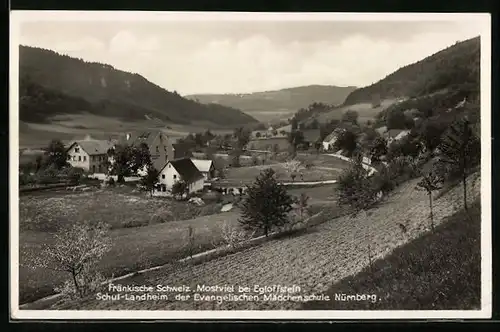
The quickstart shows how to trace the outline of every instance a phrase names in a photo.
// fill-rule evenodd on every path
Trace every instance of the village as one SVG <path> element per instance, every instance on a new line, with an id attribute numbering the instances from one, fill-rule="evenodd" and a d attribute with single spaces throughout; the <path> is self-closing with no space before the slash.
<path id="1" fill-rule="evenodd" d="M 296 185 L 303 183 L 311 185 L 319 185 L 327 181 L 335 181 L 335 172 L 329 179 L 327 174 L 304 181 L 304 174 L 300 170 L 306 169 L 304 160 L 299 162 L 303 167 L 296 170 L 287 168 L 291 160 L 298 159 L 290 156 L 297 156 L 296 152 L 289 152 L 298 148 L 299 154 L 310 160 L 321 154 L 348 161 L 348 151 L 336 148 L 335 144 L 339 136 L 345 129 L 341 125 L 321 140 L 321 134 L 319 129 L 296 130 L 294 134 L 299 133 L 301 137 L 300 145 L 294 149 L 291 140 L 291 125 L 275 129 L 271 126 L 266 130 L 256 130 L 248 133 L 247 142 L 241 149 L 237 156 L 237 163 L 232 152 L 236 137 L 231 137 L 228 142 L 221 143 L 219 137 L 211 138 L 200 147 L 193 143 L 178 143 L 160 130 L 126 133 L 117 139 L 99 140 L 88 136 L 84 139 L 70 142 L 65 145 L 68 166 L 78 170 L 87 178 L 100 180 L 104 185 L 118 180 L 118 175 L 113 173 L 114 157 L 112 151 L 118 146 L 140 147 L 142 145 L 146 146 L 148 155 L 142 165 L 137 166 L 133 173 L 127 174 L 126 182 L 138 182 L 148 174 L 148 168 L 152 168 L 158 173 L 151 189 L 151 195 L 157 197 L 173 197 L 172 190 L 177 182 L 185 183 L 184 197 L 191 196 L 208 191 L 215 190 L 223 194 L 240 195 L 244 193 L 246 185 L 250 184 L 258 173 L 253 178 L 242 174 L 248 171 L 253 174 L 251 168 L 257 169 L 262 165 L 269 165 L 285 169 L 288 174 L 281 174 L 285 184 Z M 387 148 L 392 142 L 400 140 L 410 133 L 410 130 L 390 129 L 379 127 L 374 130 L 387 141 Z M 365 165 L 370 165 L 372 161 L 368 154 L 362 158 Z M 234 168 L 241 168 L 233 173 Z"/>

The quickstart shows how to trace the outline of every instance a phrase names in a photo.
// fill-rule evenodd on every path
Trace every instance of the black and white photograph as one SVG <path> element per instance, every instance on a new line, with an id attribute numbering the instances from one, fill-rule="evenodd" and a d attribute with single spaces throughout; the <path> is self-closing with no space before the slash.
<path id="1" fill-rule="evenodd" d="M 491 198 L 491 29 L 490 14 L 474 13 L 303 13 L 11 11 L 10 56 L 10 302 L 12 319 L 319 319 L 491 318 L 492 295 Z"/>

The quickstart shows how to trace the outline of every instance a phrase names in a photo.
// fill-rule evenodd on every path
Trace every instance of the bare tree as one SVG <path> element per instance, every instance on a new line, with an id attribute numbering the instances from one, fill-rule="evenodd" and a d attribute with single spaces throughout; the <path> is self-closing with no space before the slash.
<path id="1" fill-rule="evenodd" d="M 467 182 L 466 180 L 470 170 L 477 166 L 480 162 L 481 145 L 480 140 L 474 133 L 468 120 L 464 119 L 453 124 L 444 135 L 442 142 L 439 146 L 441 163 L 447 164 L 450 170 L 448 176 L 451 178 L 457 177 L 462 180 L 463 190 L 464 209 L 467 210 Z"/>
<path id="2" fill-rule="evenodd" d="M 432 195 L 433 191 L 435 191 L 441 189 L 441 180 L 439 176 L 432 172 L 427 173 L 429 174 L 424 175 L 423 179 L 417 184 L 418 188 L 420 188 L 424 189 L 427 193 L 429 198 L 430 216 L 431 229 L 434 230 L 433 209 L 433 200 Z"/>

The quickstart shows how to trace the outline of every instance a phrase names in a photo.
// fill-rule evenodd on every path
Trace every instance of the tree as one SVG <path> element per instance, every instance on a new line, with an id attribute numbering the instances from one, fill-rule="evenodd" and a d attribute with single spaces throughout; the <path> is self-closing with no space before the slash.
<path id="1" fill-rule="evenodd" d="M 337 139 L 334 144 L 334 148 L 337 150 L 341 149 L 347 152 L 348 157 L 352 156 L 358 145 L 357 143 L 358 137 L 356 133 L 355 133 L 351 130 L 344 130 L 339 134 Z"/>
<path id="2" fill-rule="evenodd" d="M 118 145 L 113 149 L 108 151 L 108 154 L 112 156 L 114 162 L 111 166 L 110 175 L 117 175 L 117 182 L 121 183 L 125 182 L 124 178 L 131 175 L 135 163 L 134 161 L 132 149 L 129 145 Z"/>
<path id="3" fill-rule="evenodd" d="M 427 173 L 429 174 L 424 175 L 423 179 L 417 184 L 417 188 L 423 189 L 427 192 L 429 199 L 430 215 L 430 219 L 431 229 L 434 230 L 433 209 L 433 200 L 432 195 L 433 191 L 435 191 L 441 189 L 441 180 L 439 176 L 432 172 Z"/>
<path id="4" fill-rule="evenodd" d="M 64 145 L 60 140 L 52 140 L 47 148 L 46 155 L 46 165 L 54 165 L 55 169 L 60 169 L 64 167 L 68 166 L 67 157 L 67 150 Z"/>
<path id="5" fill-rule="evenodd" d="M 153 196 L 153 192 L 156 185 L 159 181 L 158 179 L 159 175 L 159 171 L 155 168 L 152 166 L 147 167 L 147 171 L 146 175 L 141 178 L 141 183 L 150 193 L 151 198 Z"/>
<path id="6" fill-rule="evenodd" d="M 68 178 L 73 184 L 78 185 L 83 177 L 84 175 L 84 170 L 81 168 L 79 168 L 73 167 L 69 169 L 68 174 Z"/>
<path id="7" fill-rule="evenodd" d="M 36 157 L 35 164 L 35 172 L 37 172 L 43 168 L 45 163 L 43 156 L 39 155 Z"/>
<path id="8" fill-rule="evenodd" d="M 470 170 L 477 166 L 480 162 L 480 150 L 481 146 L 479 138 L 474 134 L 468 119 L 462 119 L 453 124 L 445 134 L 442 142 L 439 147 L 440 152 L 439 159 L 441 163 L 446 163 L 450 170 L 449 177 L 453 178 L 457 177 L 462 179 L 463 190 L 464 208 L 467 211 L 467 182 L 466 180 Z"/>
<path id="9" fill-rule="evenodd" d="M 174 197 L 182 197 L 187 192 L 188 186 L 186 182 L 182 180 L 177 180 L 173 185 L 171 190 Z"/>
<path id="10" fill-rule="evenodd" d="M 380 136 L 379 135 L 372 143 L 370 148 L 370 152 L 371 162 L 379 162 L 381 157 L 387 154 L 388 150 L 387 147 L 387 143 L 386 139 Z"/>
<path id="11" fill-rule="evenodd" d="M 108 150 L 108 156 L 114 160 L 112 164 L 107 163 L 110 175 L 116 175 L 119 183 L 123 183 L 125 177 L 137 173 L 138 170 L 144 167 L 148 167 L 152 164 L 149 149 L 146 143 L 142 143 L 138 146 L 118 145 L 113 149 Z"/>
<path id="12" fill-rule="evenodd" d="M 280 149 L 279 150 L 279 145 L 277 144 L 273 144 L 272 147 L 272 151 L 273 155 L 274 155 L 278 154 Z"/>
<path id="13" fill-rule="evenodd" d="M 71 277 L 70 284 L 74 293 L 81 297 L 88 295 L 93 289 L 93 284 L 99 276 L 96 270 L 97 264 L 101 259 L 111 248 L 111 242 L 108 231 L 108 226 L 103 223 L 92 224 L 88 222 L 82 223 L 75 222 L 68 224 L 57 231 L 54 237 L 54 241 L 49 244 L 44 244 L 41 252 L 34 254 L 32 267 L 40 267 L 69 273 Z"/>
<path id="14" fill-rule="evenodd" d="M 208 128 L 203 135 L 203 140 L 205 144 L 205 145 L 209 142 L 216 137 L 216 135 L 212 133 Z"/>
<path id="15" fill-rule="evenodd" d="M 350 167 L 344 170 L 338 178 L 338 201 L 339 205 L 349 206 L 355 213 L 367 208 L 374 202 L 375 196 L 369 176 L 369 172 L 363 167 L 361 154 L 357 154 L 351 163 Z"/>
<path id="16" fill-rule="evenodd" d="M 301 174 L 304 169 L 304 167 L 302 164 L 302 162 L 296 159 L 292 159 L 287 161 L 283 164 L 283 165 L 285 169 L 290 175 L 292 182 L 294 181 L 297 175 L 297 174 Z"/>
<path id="17" fill-rule="evenodd" d="M 387 129 L 406 129 L 407 126 L 406 121 L 406 117 L 402 111 L 398 109 L 392 109 L 387 111 L 386 118 L 386 123 Z"/>
<path id="18" fill-rule="evenodd" d="M 132 158 L 133 162 L 131 166 L 132 167 L 131 172 L 134 173 L 139 169 L 150 166 L 152 162 L 151 161 L 150 149 L 146 143 L 141 143 L 139 146 L 135 147 L 131 147 Z"/>
<path id="19" fill-rule="evenodd" d="M 309 129 L 319 129 L 320 125 L 319 121 L 316 118 L 311 121 L 313 122 L 311 122 L 309 127 L 311 128 Z"/>
<path id="20" fill-rule="evenodd" d="M 290 133 L 288 139 L 290 144 L 293 149 L 293 151 L 296 151 L 298 145 L 302 144 L 304 141 L 304 136 L 302 131 L 300 130 L 295 130 Z"/>
<path id="21" fill-rule="evenodd" d="M 446 131 L 449 126 L 449 124 L 444 121 L 440 121 L 439 119 L 426 119 L 422 126 L 420 130 L 420 136 L 425 145 L 426 149 L 431 152 L 435 150 L 441 143 L 441 137 Z"/>
<path id="22" fill-rule="evenodd" d="M 231 150 L 230 154 L 231 160 L 231 166 L 234 167 L 239 167 L 241 166 L 240 159 L 242 152 L 239 148 Z"/>
<path id="23" fill-rule="evenodd" d="M 196 133 L 194 137 L 195 146 L 197 147 L 201 147 L 205 146 L 205 138 L 203 134 L 201 133 Z"/>
<path id="24" fill-rule="evenodd" d="M 293 200 L 284 187 L 276 181 L 274 170 L 270 168 L 261 172 L 252 185 L 248 187 L 248 193 L 242 204 L 242 214 L 239 221 L 246 229 L 263 230 L 266 237 L 274 227 L 280 227 L 286 225 L 289 221 L 288 214 L 292 209 Z"/>
<path id="25" fill-rule="evenodd" d="M 216 177 L 223 178 L 225 177 L 225 172 L 224 172 L 226 164 L 226 163 L 225 159 L 221 157 L 217 157 L 214 161 L 214 165 L 216 176 Z"/>
<path id="26" fill-rule="evenodd" d="M 348 110 L 342 115 L 341 122 L 354 124 L 358 124 L 358 120 L 359 116 L 358 112 L 352 110 Z"/>
<path id="27" fill-rule="evenodd" d="M 251 132 L 247 129 L 243 127 L 239 127 L 235 129 L 233 133 L 233 137 L 237 140 L 237 146 L 235 146 L 241 150 L 245 149 L 244 148 L 248 143 L 250 139 Z"/>

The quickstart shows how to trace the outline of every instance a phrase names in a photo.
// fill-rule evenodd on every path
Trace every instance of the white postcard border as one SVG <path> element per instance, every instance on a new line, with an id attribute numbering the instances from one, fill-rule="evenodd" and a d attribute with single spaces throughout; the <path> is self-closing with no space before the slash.
<path id="1" fill-rule="evenodd" d="M 10 60 L 10 122 L 9 126 L 10 138 L 9 161 L 10 173 L 10 303 L 11 318 L 27 320 L 120 319 L 130 320 L 139 319 L 171 320 L 228 319 L 276 320 L 281 319 L 297 320 L 374 319 L 452 319 L 491 318 L 492 310 L 492 297 L 491 184 L 491 16 L 487 13 L 306 13 L 178 12 L 101 11 L 97 12 L 74 11 L 11 11 Z M 17 171 L 19 167 L 18 70 L 19 29 L 22 22 L 45 21 L 133 21 L 206 21 L 210 20 L 241 21 L 273 21 L 277 20 L 314 21 L 475 21 L 481 29 L 481 94 L 481 213 L 482 217 L 481 232 L 481 248 L 482 252 L 481 265 L 481 310 L 411 311 L 313 311 L 300 310 L 294 311 L 131 311 L 101 311 L 97 310 L 67 311 L 43 310 L 20 310 L 18 298 L 19 290 L 19 222 L 19 187 Z"/>

